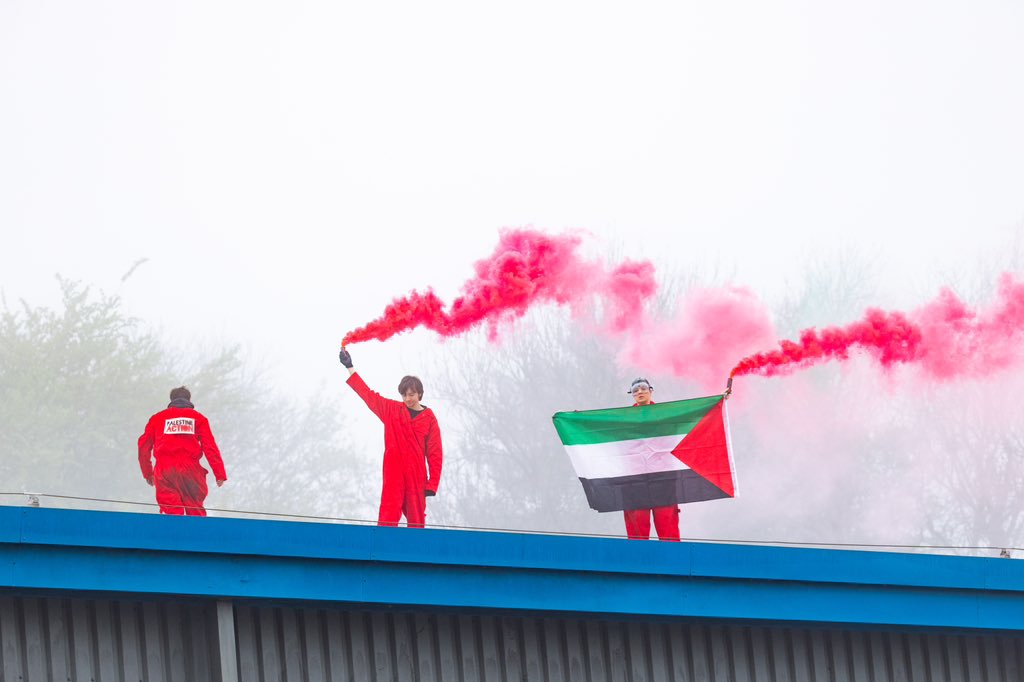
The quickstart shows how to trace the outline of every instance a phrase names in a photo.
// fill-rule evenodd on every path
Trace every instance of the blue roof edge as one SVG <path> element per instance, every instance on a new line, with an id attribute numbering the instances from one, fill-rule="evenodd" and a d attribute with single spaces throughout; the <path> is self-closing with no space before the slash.
<path id="1" fill-rule="evenodd" d="M 1016 560 L 825 549 L 697 543 L 640 542 L 617 539 L 434 529 L 420 529 L 224 518 L 171 517 L 147 514 L 0 506 L 0 587 L 12 588 L 326 601 L 430 607 L 483 608 L 587 613 L 989 629 L 1024 629 L 1024 563 Z"/>

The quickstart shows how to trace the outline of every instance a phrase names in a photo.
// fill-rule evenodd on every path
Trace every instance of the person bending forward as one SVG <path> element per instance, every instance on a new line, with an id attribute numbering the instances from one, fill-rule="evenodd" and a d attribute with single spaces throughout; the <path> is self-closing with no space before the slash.
<path id="1" fill-rule="evenodd" d="M 206 417 L 194 409 L 189 390 L 183 386 L 171 390 L 168 408 L 151 416 L 138 443 L 139 462 L 144 480 L 156 489 L 156 498 L 161 514 L 207 516 L 203 506 L 208 490 L 206 481 L 207 471 L 200 463 L 200 457 L 205 456 L 214 474 L 218 487 L 223 485 L 227 478 L 222 458 Z M 154 457 L 156 461 L 155 469 L 152 461 Z"/>

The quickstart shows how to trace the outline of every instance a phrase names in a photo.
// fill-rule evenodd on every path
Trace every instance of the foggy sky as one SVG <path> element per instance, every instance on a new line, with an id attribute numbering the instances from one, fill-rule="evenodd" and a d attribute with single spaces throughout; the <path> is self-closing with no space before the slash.
<path id="1" fill-rule="evenodd" d="M 186 348 L 240 342 L 282 391 L 300 395 L 321 386 L 347 392 L 334 353 L 342 333 L 376 316 L 393 297 L 430 286 L 449 300 L 505 226 L 587 230 L 592 252 L 653 259 L 658 268 L 747 285 L 771 302 L 791 295 L 808 260 L 849 248 L 870 258 L 878 278 L 878 305 L 914 307 L 968 267 L 998 259 L 1024 221 L 1024 80 L 1024 7 L 1012 2 L 717 3 L 646 3 L 642 9 L 614 3 L 521 3 L 500 10 L 475 3 L 175 2 L 7 0 L 0 5 L 0 285 L 7 301 L 56 302 L 56 273 L 121 294 L 129 311 Z M 430 333 L 417 333 L 352 349 L 369 383 L 387 391 L 407 371 L 430 379 L 430 368 L 414 366 L 442 348 Z M 357 441 L 376 443 L 378 426 L 362 413 L 352 421 Z M 360 405 L 345 393 L 338 408 L 358 412 Z M 148 258 L 122 284 L 121 277 L 141 258 Z"/>

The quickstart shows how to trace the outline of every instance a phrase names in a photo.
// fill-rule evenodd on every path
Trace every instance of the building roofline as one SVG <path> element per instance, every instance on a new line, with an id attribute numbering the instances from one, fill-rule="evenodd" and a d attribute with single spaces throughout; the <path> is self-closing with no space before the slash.
<path id="1" fill-rule="evenodd" d="M 925 627 L 1024 629 L 1024 563 L 1014 560 L 862 551 L 698 543 L 642 542 L 614 539 L 220 518 L 172 517 L 147 514 L 0 506 L 0 588 L 315 601 L 436 608 L 474 608 L 575 613 Z"/>

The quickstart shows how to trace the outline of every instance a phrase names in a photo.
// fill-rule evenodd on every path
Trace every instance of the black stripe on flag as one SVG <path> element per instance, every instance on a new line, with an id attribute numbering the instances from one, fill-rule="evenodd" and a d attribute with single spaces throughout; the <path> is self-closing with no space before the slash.
<path id="1" fill-rule="evenodd" d="M 695 472 L 689 469 L 634 475 L 595 479 L 580 478 L 590 507 L 599 512 L 606 512 L 631 509 L 642 509 L 725 498 L 730 496 Z"/>

